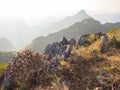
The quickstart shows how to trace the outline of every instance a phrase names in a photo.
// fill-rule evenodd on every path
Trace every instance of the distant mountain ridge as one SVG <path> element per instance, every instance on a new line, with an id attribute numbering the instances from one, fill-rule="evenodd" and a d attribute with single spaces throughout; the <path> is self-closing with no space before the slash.
<path id="1" fill-rule="evenodd" d="M 34 18 L 31 20 L 31 24 L 33 25 L 30 26 L 26 19 L 18 15 L 18 16 L 16 15 L 12 16 L 10 15 L 4 16 L 1 18 L 0 19 L 0 35 L 1 37 L 5 37 L 12 41 L 14 45 L 16 48 L 16 50 L 21 50 L 19 49 L 23 48 L 30 43 L 31 43 L 31 41 L 37 37 L 42 36 L 47 36 L 48 34 L 57 32 L 66 28 L 66 29 L 71 26 L 77 22 L 80 22 L 85 19 L 92 18 L 91 15 L 88 15 L 85 10 L 80 10 L 79 12 L 73 15 L 66 16 L 65 18 L 61 18 L 60 20 L 60 18 L 50 17 L 42 19 Z M 116 15 L 112 14 L 108 16 L 107 15 L 99 16 L 99 19 L 95 18 L 96 19 L 100 21 L 104 21 L 105 19 L 105 23 L 107 21 L 111 21 L 115 22 L 116 21 L 120 21 L 119 16 L 120 18 L 120 15 L 118 14 Z M 112 28 L 110 24 L 105 25 Z M 108 20 L 109 19 L 111 20 Z"/>
<path id="2" fill-rule="evenodd" d="M 58 32 L 47 35 L 49 36 L 43 37 L 39 37 L 32 41 L 33 42 L 26 47 L 34 51 L 39 52 L 43 52 L 44 49 L 47 45 L 57 41 L 59 41 L 64 35 L 67 39 L 72 38 L 76 38 L 81 35 L 84 34 L 86 34 L 98 32 L 106 32 L 112 28 L 120 28 L 120 23 L 110 23 L 102 24 L 98 21 L 93 19 L 94 18 L 89 18 L 91 19 L 86 19 L 81 22 L 77 22 L 71 26 L 65 29 L 61 30 Z"/>
<path id="3" fill-rule="evenodd" d="M 8 63 L 16 54 L 16 52 L 6 52 L 0 51 L 0 63 Z"/>
<path id="4" fill-rule="evenodd" d="M 110 22 L 114 22 L 112 23 L 119 22 L 120 22 L 120 13 L 115 13 L 111 14 L 107 13 L 109 14 L 99 14 L 93 15 L 94 18 L 99 21 L 103 23 Z"/>
<path id="5" fill-rule="evenodd" d="M 81 22 L 83 20 L 89 18 L 93 18 L 84 11 L 86 10 L 82 10 L 80 11 L 74 15 L 72 16 L 68 16 L 59 21 L 58 22 L 54 23 L 48 27 L 45 31 L 46 32 L 49 34 L 50 33 L 56 32 L 68 27 L 72 25 L 77 22 Z"/>
<path id="6" fill-rule="evenodd" d="M 8 40 L 5 38 L 0 38 L 0 51 L 11 51 L 15 50 L 15 48 L 13 44 Z"/>
<path id="7" fill-rule="evenodd" d="M 0 35 L 4 36 L 2 37 L 6 37 L 8 38 L 12 41 L 18 51 L 21 48 L 25 47 L 28 44 L 35 38 L 42 35 L 46 35 L 53 32 L 56 32 L 73 24 L 76 22 L 78 22 L 82 20 L 90 17 L 91 16 L 87 15 L 85 11 L 80 11 L 80 12 L 72 16 L 67 17 L 64 19 L 58 20 L 57 18 L 53 17 L 49 17 L 42 20 L 36 20 L 33 22 L 33 26 L 29 26 L 28 22 L 23 18 L 19 16 L 5 16 L 1 18 L 0 19 L 0 28 L 1 32 Z"/>

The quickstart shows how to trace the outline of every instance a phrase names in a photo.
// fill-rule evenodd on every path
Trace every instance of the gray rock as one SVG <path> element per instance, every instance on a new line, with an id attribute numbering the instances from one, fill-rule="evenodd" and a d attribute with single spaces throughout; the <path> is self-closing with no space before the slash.
<path id="1" fill-rule="evenodd" d="M 71 45 L 67 45 L 67 49 L 62 53 L 62 58 L 68 58 L 71 53 L 72 47 Z"/>
<path id="2" fill-rule="evenodd" d="M 60 49 L 58 42 L 56 42 L 51 45 L 49 44 L 45 49 L 45 54 L 53 54 L 54 56 L 59 53 Z"/>
<path id="3" fill-rule="evenodd" d="M 72 46 L 76 44 L 76 40 L 73 38 L 72 37 L 69 41 L 69 44 Z"/>
<path id="4" fill-rule="evenodd" d="M 58 70 L 59 61 L 60 61 L 59 57 L 57 56 L 55 56 L 55 58 L 54 56 L 50 62 L 50 66 L 49 67 L 52 72 L 52 73 L 56 74 Z"/>
<path id="5" fill-rule="evenodd" d="M 90 34 L 84 34 L 81 36 L 86 38 L 90 36 Z"/>
<path id="6" fill-rule="evenodd" d="M 64 37 L 60 40 L 60 44 L 64 45 L 62 44 L 68 44 L 68 42 L 66 38 Z"/>
<path id="7" fill-rule="evenodd" d="M 55 52 L 57 54 L 61 53 L 60 52 L 61 48 L 59 44 L 60 43 L 56 43 Z"/>
<path id="8" fill-rule="evenodd" d="M 106 52 L 108 50 L 108 46 L 107 41 L 108 43 L 108 39 L 107 35 L 103 35 L 101 38 L 101 42 L 100 40 L 102 48 L 101 50 L 102 52 Z"/>
<path id="9" fill-rule="evenodd" d="M 50 53 L 51 45 L 52 44 L 48 44 L 45 49 L 45 51 L 44 49 L 45 54 L 49 54 Z"/>
<path id="10" fill-rule="evenodd" d="M 71 54 L 72 46 L 76 44 L 76 40 L 72 38 L 72 39 L 69 40 L 71 41 L 67 41 L 67 40 L 64 36 L 60 42 L 55 42 L 52 44 L 50 44 L 45 48 L 44 53 L 45 54 L 48 56 L 48 60 L 52 60 L 52 58 L 54 58 L 56 56 L 61 55 L 59 56 L 63 55 L 61 56 L 65 57 L 69 56 L 70 52 Z"/>
<path id="11" fill-rule="evenodd" d="M 88 44 L 89 42 L 81 36 L 77 39 L 77 44 L 80 46 Z"/>
<path id="12" fill-rule="evenodd" d="M 103 35 L 101 38 L 101 42 L 103 42 L 103 43 L 108 41 L 108 39 L 107 35 Z"/>
<path id="13" fill-rule="evenodd" d="M 0 90 L 6 90 L 11 84 L 10 80 L 9 79 L 9 75 L 8 77 L 5 73 L 4 78 L 2 86 L 2 89 Z"/>
<path id="14" fill-rule="evenodd" d="M 98 33 L 94 33 L 94 36 L 101 36 L 105 34 L 101 32 L 96 32 Z"/>
<path id="15" fill-rule="evenodd" d="M 67 45 L 67 49 L 64 51 L 69 55 L 71 53 L 72 47 L 71 45 Z"/>
<path id="16" fill-rule="evenodd" d="M 44 53 L 45 54 L 48 56 L 49 60 L 56 56 L 57 55 L 61 55 L 66 49 L 66 45 L 68 44 L 63 45 L 58 42 L 54 42 L 53 44 L 47 46 Z"/>

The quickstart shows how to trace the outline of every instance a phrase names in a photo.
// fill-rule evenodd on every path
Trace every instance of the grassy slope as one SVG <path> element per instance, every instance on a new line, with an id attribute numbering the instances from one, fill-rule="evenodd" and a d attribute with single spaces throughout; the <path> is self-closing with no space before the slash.
<path id="1" fill-rule="evenodd" d="M 108 49 L 105 53 L 101 53 L 101 48 L 99 45 L 99 43 L 100 39 L 98 38 L 96 42 L 95 38 L 94 36 L 93 38 L 91 34 L 91 38 L 88 39 L 93 43 L 89 46 L 85 47 L 81 47 L 75 46 L 72 51 L 72 54 L 70 58 L 70 61 L 66 62 L 62 61 L 61 62 L 59 66 L 62 72 L 62 74 L 60 78 L 64 78 L 62 79 L 68 83 L 64 84 L 66 83 L 62 84 L 54 82 L 51 90 L 85 90 L 87 89 L 92 90 L 96 88 L 97 87 L 102 87 L 103 89 L 104 90 L 117 90 L 117 89 L 120 84 L 120 47 L 118 47 L 120 44 L 120 30 L 112 30 L 107 33 L 107 34 L 109 38 L 108 45 Z M 35 90 L 39 90 L 40 86 L 35 88 Z M 115 37 L 115 40 L 112 39 L 112 37 Z M 104 74 L 105 76 L 102 75 Z M 62 88 L 59 88 L 60 87 Z"/>
<path id="2" fill-rule="evenodd" d="M 92 90 L 97 87 L 102 87 L 103 89 L 104 90 L 120 90 L 116 88 L 118 88 L 120 84 L 120 30 L 112 30 L 107 33 L 107 34 L 109 38 L 108 41 L 107 46 L 108 44 L 108 48 L 106 52 L 102 53 L 101 50 L 102 49 L 99 43 L 100 43 L 100 39 L 99 37 L 95 37 L 92 35 L 88 38 L 87 38 L 91 43 L 89 46 L 85 47 L 74 46 L 72 50 L 72 53 L 69 58 L 70 60 L 68 61 L 60 60 L 60 65 L 59 63 L 58 70 L 59 72 L 54 76 L 52 76 L 51 72 L 48 73 L 46 77 L 46 75 L 44 75 L 44 80 L 43 78 L 42 82 L 46 83 L 50 80 L 45 79 L 47 78 L 54 79 L 52 80 L 51 81 L 51 86 L 47 85 L 46 84 L 45 88 L 41 87 L 41 85 L 37 84 L 35 84 L 31 82 L 33 87 L 30 89 L 28 90 L 88 90 Z M 34 66 L 38 64 L 36 63 L 37 64 L 34 63 L 35 64 Z M 24 65 L 26 65 L 25 62 Z M 21 84 L 23 84 L 22 81 Z M 22 89 L 17 89 L 20 90 Z M 59 81 L 60 79 L 60 83 Z M 19 71 L 19 68 L 18 69 Z M 22 73 L 21 74 L 22 76 Z"/>

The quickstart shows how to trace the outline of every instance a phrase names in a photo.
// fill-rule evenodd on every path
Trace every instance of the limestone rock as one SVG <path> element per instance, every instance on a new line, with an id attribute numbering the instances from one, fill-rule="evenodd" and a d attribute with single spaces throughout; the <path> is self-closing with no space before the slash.
<path id="1" fill-rule="evenodd" d="M 11 83 L 9 79 L 9 75 L 8 77 L 5 73 L 4 78 L 2 86 L 2 89 L 0 90 L 4 90 L 8 89 L 9 86 L 10 88 Z"/>
<path id="2" fill-rule="evenodd" d="M 90 36 L 90 34 L 84 34 L 81 36 L 86 38 Z"/>
<path id="3" fill-rule="evenodd" d="M 72 46 L 76 44 L 76 40 L 73 38 L 72 37 L 69 41 L 69 44 Z"/>
<path id="4" fill-rule="evenodd" d="M 51 59 L 57 55 L 61 55 L 65 52 L 66 48 L 68 51 L 66 51 L 66 54 L 69 50 L 67 48 L 68 43 L 69 44 L 66 38 L 64 37 L 63 37 L 60 42 L 54 42 L 53 44 L 49 44 L 45 49 L 44 54 L 48 55 L 49 59 Z M 71 45 L 75 44 L 75 40 L 72 39 L 70 42 Z"/>
<path id="5" fill-rule="evenodd" d="M 80 36 L 77 40 L 77 44 L 80 46 L 88 44 L 88 41 L 86 39 L 85 40 L 83 36 Z"/>
<path id="6" fill-rule="evenodd" d="M 67 49 L 63 52 L 62 56 L 64 59 L 69 57 L 70 53 L 71 55 L 72 46 L 71 45 L 67 45 Z"/>
<path id="7" fill-rule="evenodd" d="M 47 54 L 55 56 L 55 55 L 59 54 L 60 50 L 61 50 L 58 42 L 53 43 L 51 46 L 50 44 L 45 48 L 45 52 L 43 53 Z"/>
<path id="8" fill-rule="evenodd" d="M 63 37 L 60 41 L 60 44 L 64 45 L 62 44 L 67 44 L 68 42 L 66 38 L 67 37 Z"/>
<path id="9" fill-rule="evenodd" d="M 107 35 L 103 35 L 101 38 L 100 45 L 101 43 L 101 52 L 106 52 L 108 49 L 108 39 Z"/>
<path id="10" fill-rule="evenodd" d="M 94 33 L 94 36 L 101 36 L 105 34 L 101 32 L 96 32 L 98 33 Z"/>

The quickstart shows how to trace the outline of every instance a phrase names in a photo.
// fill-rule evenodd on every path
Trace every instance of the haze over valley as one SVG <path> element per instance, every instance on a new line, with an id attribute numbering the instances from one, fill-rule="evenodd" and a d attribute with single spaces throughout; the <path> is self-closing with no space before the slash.
<path id="1" fill-rule="evenodd" d="M 9 40 L 13 45 L 14 46 L 14 50 L 18 50 L 22 49 L 28 45 L 30 43 L 36 38 L 41 36 L 45 36 L 52 33 L 57 32 L 65 28 L 67 28 L 71 26 L 77 22 L 80 22 L 85 19 L 89 18 L 93 18 L 100 21 L 101 23 L 112 22 L 112 23 L 119 22 L 120 20 L 119 21 L 120 16 L 118 12 L 118 14 L 107 14 L 103 15 L 99 14 L 100 15 L 96 14 L 97 15 L 88 14 L 85 10 L 81 10 L 71 15 L 67 16 L 61 18 L 52 16 L 45 18 L 41 19 L 37 19 L 33 18 L 34 19 L 29 19 L 29 21 L 24 18 L 20 16 L 14 15 L 16 16 L 5 16 L 0 19 L 0 36 L 1 38 L 5 38 Z M 11 50 L 13 50 L 12 48 Z"/>

